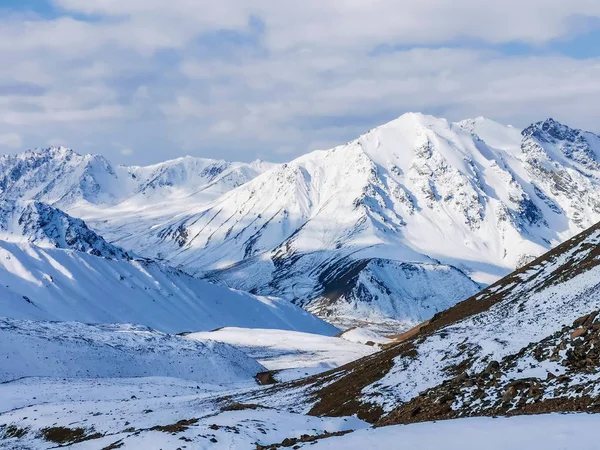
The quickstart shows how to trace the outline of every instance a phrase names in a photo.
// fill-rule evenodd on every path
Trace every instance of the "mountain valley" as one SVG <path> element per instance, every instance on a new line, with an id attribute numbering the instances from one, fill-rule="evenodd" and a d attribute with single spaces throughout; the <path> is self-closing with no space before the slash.
<path id="1" fill-rule="evenodd" d="M 0 414 L 0 449 L 200 449 L 363 448 L 369 445 L 415 448 L 506 448 L 572 448 L 573 441 L 593 449 L 600 408 L 600 137 L 547 119 L 520 130 L 481 118 L 456 122 L 411 112 L 344 145 L 309 153 L 285 164 L 229 162 L 186 157 L 147 167 L 113 166 L 106 158 L 56 147 L 0 157 L 0 362 Z"/>

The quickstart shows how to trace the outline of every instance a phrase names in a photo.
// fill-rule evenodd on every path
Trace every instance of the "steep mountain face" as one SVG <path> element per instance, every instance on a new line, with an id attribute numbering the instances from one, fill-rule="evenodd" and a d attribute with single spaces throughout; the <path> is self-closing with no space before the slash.
<path id="1" fill-rule="evenodd" d="M 395 328 L 419 322 L 478 289 L 476 283 L 490 283 L 600 220 L 600 205 L 596 193 L 600 185 L 600 140 L 596 135 L 569 128 L 550 119 L 533 125 L 522 132 L 484 119 L 469 120 L 455 124 L 426 115 L 407 114 L 394 121 L 373 130 L 346 145 L 309 154 L 267 172 L 198 209 L 193 209 L 145 232 L 144 238 L 126 245 L 145 255 L 162 257 L 190 272 L 217 282 L 256 293 L 284 296 L 323 314 L 344 311 L 339 324 L 360 323 L 366 307 L 395 323 Z M 410 287 L 391 296 L 390 279 L 407 277 L 402 263 L 422 267 L 440 266 L 421 277 L 430 285 L 442 284 L 450 273 L 460 288 L 455 292 L 411 292 Z M 426 303 L 426 309 L 411 306 Z"/>
<path id="2" fill-rule="evenodd" d="M 11 243 L 0 240 L 0 310 L 2 316 L 17 319 L 53 321 L 75 321 L 87 323 L 131 323 L 144 324 L 162 332 L 175 333 L 190 331 L 209 331 L 226 325 L 250 328 L 273 328 L 329 335 L 335 335 L 339 330 L 285 300 L 255 296 L 208 283 L 166 266 L 147 260 L 106 259 L 77 251 L 38 247 L 27 243 Z"/>
<path id="3" fill-rule="evenodd" d="M 100 236 L 88 228 L 83 220 L 74 218 L 60 210 L 36 201 L 15 201 L 5 200 L 0 202 L 0 239 L 12 242 L 28 242 L 39 246 L 69 249 L 107 258 L 116 259 L 129 259 L 130 257 L 125 251 L 107 242 Z"/>
<path id="4" fill-rule="evenodd" d="M 597 348 L 600 326 L 597 312 L 600 308 L 600 225 L 596 225 L 467 300 L 439 314 L 413 330 L 397 338 L 397 343 L 385 351 L 357 361 L 323 376 L 307 380 L 304 390 L 294 385 L 292 403 L 319 415 L 357 414 L 361 417 L 383 424 L 402 423 L 477 415 L 540 413 L 554 411 L 600 411 L 596 395 L 599 389 Z M 276 394 L 272 403 L 286 398 Z M 283 385 L 283 392 L 293 392 Z"/>
<path id="5" fill-rule="evenodd" d="M 410 113 L 373 130 L 343 146 L 308 154 L 279 166 L 258 162 L 247 164 L 189 158 L 184 158 L 148 167 L 113 167 L 101 157 L 78 155 L 64 148 L 1 158 L 0 198 L 34 199 L 62 207 L 73 216 L 79 217 L 113 244 L 149 258 L 161 259 L 190 273 L 227 286 L 257 294 L 285 297 L 341 326 L 363 326 L 365 321 L 378 323 L 378 331 L 396 331 L 419 323 L 529 261 L 600 220 L 600 137 L 570 128 L 551 119 L 534 124 L 522 131 L 481 118 L 452 123 L 434 117 Z M 455 290 L 437 288 L 449 282 Z"/>
<path id="6" fill-rule="evenodd" d="M 32 150 L 21 154 L 0 156 L 0 198 L 4 200 L 38 200 L 62 208 L 69 206 L 79 201 L 91 203 L 115 202 L 121 187 L 116 171 L 106 159 L 98 155 L 79 155 L 69 149 L 52 147 L 46 150 Z"/>
<path id="7" fill-rule="evenodd" d="M 454 267 L 441 264 L 418 264 L 379 259 L 355 260 L 347 272 L 327 271 L 320 277 L 324 290 L 320 297 L 305 306 L 308 310 L 344 329 L 364 325 L 375 331 L 386 333 L 401 328 L 408 321 L 420 323 L 439 311 L 445 310 L 478 291 L 479 286 Z"/>
<path id="8" fill-rule="evenodd" d="M 266 162 L 240 163 L 199 158 L 185 157 L 146 167 L 132 166 L 114 166 L 101 155 L 80 155 L 69 149 L 52 147 L 44 150 L 33 150 L 17 155 L 0 156 L 0 200 L 32 200 L 46 203 L 85 220 L 91 227 L 112 243 L 131 249 L 135 247 L 136 239 L 141 233 L 191 208 L 198 208 L 228 191 L 243 184 L 275 165 Z"/>

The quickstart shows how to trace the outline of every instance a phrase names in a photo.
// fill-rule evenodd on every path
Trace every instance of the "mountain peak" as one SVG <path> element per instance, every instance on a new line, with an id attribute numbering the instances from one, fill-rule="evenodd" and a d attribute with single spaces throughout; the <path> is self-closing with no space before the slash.
<path id="1" fill-rule="evenodd" d="M 92 231 L 83 220 L 72 217 L 61 210 L 50 206 L 42 202 L 21 200 L 16 201 L 10 200 L 0 201 L 0 239 L 7 241 L 26 242 L 38 245 L 74 250 L 111 259 L 130 259 L 129 254 L 120 248 L 106 242 L 104 238 Z"/>
<path id="2" fill-rule="evenodd" d="M 52 146 L 44 148 L 35 148 L 27 151 L 22 154 L 29 156 L 49 157 L 53 158 L 64 157 L 69 157 L 74 155 L 78 156 L 82 156 L 71 149 L 63 146 Z"/>
<path id="3" fill-rule="evenodd" d="M 582 132 L 581 130 L 568 127 L 557 121 L 552 118 L 548 118 L 548 119 L 541 121 L 535 123 L 523 130 L 522 134 L 524 137 L 533 136 L 545 142 L 554 142 L 558 140 L 571 141 L 571 142 L 575 141 Z"/>
<path id="4" fill-rule="evenodd" d="M 408 112 L 403 114 L 396 119 L 382 126 L 387 127 L 395 125 L 418 126 L 429 128 L 440 127 L 447 128 L 449 125 L 447 119 L 419 112 Z"/>

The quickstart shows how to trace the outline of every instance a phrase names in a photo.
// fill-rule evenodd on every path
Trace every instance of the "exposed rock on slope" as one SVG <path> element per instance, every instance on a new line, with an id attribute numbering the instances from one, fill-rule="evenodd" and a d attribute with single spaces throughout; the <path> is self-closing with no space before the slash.
<path id="1" fill-rule="evenodd" d="M 13 242 L 26 242 L 41 246 L 46 246 L 74 250 L 102 257 L 116 259 L 130 259 L 129 255 L 123 250 L 106 242 L 103 237 L 90 230 L 83 220 L 72 217 L 60 210 L 36 201 L 6 201 L 0 201 L 0 239 Z"/>
<path id="2" fill-rule="evenodd" d="M 357 413 L 361 417 L 386 424 L 467 415 L 559 410 L 596 410 L 595 394 L 597 387 L 597 370 L 596 345 L 598 324 L 594 312 L 600 309 L 600 225 L 596 225 L 486 289 L 477 295 L 436 316 L 412 332 L 400 337 L 401 343 L 392 346 L 387 350 L 355 362 L 320 377 L 306 380 L 303 385 L 283 386 L 279 388 L 293 399 L 298 408 L 306 408 L 319 415 L 344 415 Z M 269 402 L 282 402 L 283 397 L 275 395 Z"/>
<path id="3" fill-rule="evenodd" d="M 575 411 L 600 412 L 600 323 L 597 310 L 578 319 L 570 326 L 566 326 L 549 337 L 525 347 L 517 354 L 504 357 L 500 362 L 491 361 L 483 371 L 469 375 L 466 370 L 456 377 L 422 393 L 386 416 L 380 423 L 389 424 L 436 420 L 472 416 L 486 416 L 546 413 L 560 411 Z"/>
<path id="4" fill-rule="evenodd" d="M 320 281 L 324 289 L 320 297 L 308 303 L 305 308 L 344 330 L 362 323 L 377 332 L 388 333 L 421 323 L 439 311 L 444 310 L 479 291 L 480 287 L 456 268 L 440 264 L 414 264 L 382 259 L 372 259 L 354 261 L 340 273 L 340 268 L 336 267 L 326 271 L 321 276 Z"/>

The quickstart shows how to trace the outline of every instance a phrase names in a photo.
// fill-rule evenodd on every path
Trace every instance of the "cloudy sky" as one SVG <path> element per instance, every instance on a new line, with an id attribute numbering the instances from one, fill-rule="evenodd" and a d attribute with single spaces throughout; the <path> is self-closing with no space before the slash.
<path id="1" fill-rule="evenodd" d="M 33 147 L 64 145 L 83 153 L 102 153 L 117 163 L 145 164 L 185 155 L 249 161 L 258 158 L 283 162 L 315 148 L 326 148 L 344 142 L 407 111 L 421 111 L 455 120 L 483 115 L 518 127 L 550 116 L 577 127 L 600 132 L 600 0 L 508 0 L 489 2 L 478 0 L 218 0 L 0 0 L 0 153 L 14 152 Z"/>

